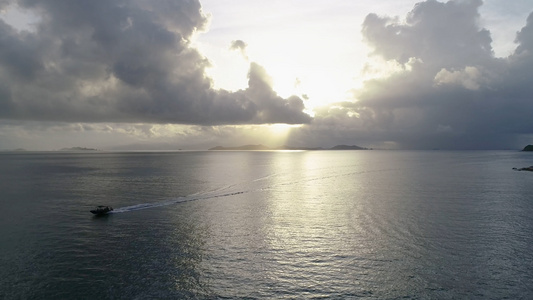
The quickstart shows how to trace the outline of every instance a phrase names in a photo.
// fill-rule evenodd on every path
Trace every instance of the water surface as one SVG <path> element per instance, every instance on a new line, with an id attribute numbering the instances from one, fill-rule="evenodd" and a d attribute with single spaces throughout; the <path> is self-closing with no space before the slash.
<path id="1" fill-rule="evenodd" d="M 533 166 L 531 153 L 508 151 L 338 151 L 262 152 L 240 152 L 0 153 L 0 208 L 4 214 L 0 221 L 0 298 L 13 299 L 87 298 L 114 299 L 159 299 L 170 298 L 225 299 L 335 298 L 344 299 L 527 299 L 533 296 L 533 173 L 512 171 L 512 167 Z M 114 214 L 94 218 L 88 211 L 99 204 L 114 206 Z"/>

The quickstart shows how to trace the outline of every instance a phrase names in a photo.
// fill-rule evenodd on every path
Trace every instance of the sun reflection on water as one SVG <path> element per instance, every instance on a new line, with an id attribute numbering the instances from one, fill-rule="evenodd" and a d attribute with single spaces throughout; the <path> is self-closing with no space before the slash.
<path id="1" fill-rule="evenodd" d="M 342 178 L 322 178 L 324 169 L 339 166 L 331 166 L 327 160 L 318 160 L 312 152 L 298 153 L 298 159 L 290 155 L 277 157 L 271 168 L 278 170 L 286 170 L 272 179 L 272 189 L 268 191 L 270 200 L 271 216 L 271 227 L 268 241 L 278 267 L 272 269 L 273 280 L 300 287 L 304 291 L 318 288 L 323 289 L 331 280 L 335 280 L 335 284 L 348 286 L 353 285 L 353 278 L 347 277 L 340 278 L 332 274 L 342 274 L 347 265 L 357 260 L 361 253 L 362 249 L 355 249 L 353 243 L 348 243 L 345 239 L 350 230 L 352 235 L 358 235 L 357 217 L 354 211 L 346 212 L 346 202 L 353 201 L 339 196 L 343 188 Z M 340 185 L 331 185 L 335 182 Z"/>

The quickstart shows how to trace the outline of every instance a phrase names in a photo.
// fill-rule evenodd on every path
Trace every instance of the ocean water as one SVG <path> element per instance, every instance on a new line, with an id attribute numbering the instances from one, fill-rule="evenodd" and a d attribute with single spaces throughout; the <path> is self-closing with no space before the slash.
<path id="1" fill-rule="evenodd" d="M 518 172 L 511 169 L 533 165 L 533 154 L 514 151 L 373 151 L 233 152 L 181 152 L 0 153 L 0 299 L 533 299 L 533 172 Z M 93 217 L 88 210 L 100 204 L 114 206 L 114 213 L 101 217 Z"/>

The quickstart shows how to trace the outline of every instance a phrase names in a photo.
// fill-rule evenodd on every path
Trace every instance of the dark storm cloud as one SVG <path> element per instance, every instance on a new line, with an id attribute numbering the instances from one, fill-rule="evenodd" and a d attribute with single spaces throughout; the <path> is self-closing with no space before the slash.
<path id="1" fill-rule="evenodd" d="M 0 0 L 0 11 L 1 13 L 3 9 L 11 4 L 12 0 Z"/>
<path id="2" fill-rule="evenodd" d="M 402 23 L 398 19 L 369 14 L 363 23 L 362 32 L 366 41 L 373 49 L 373 55 L 397 63 L 399 70 L 390 76 L 365 82 L 364 87 L 353 92 L 358 101 L 354 104 L 342 104 L 317 114 L 312 126 L 336 128 L 350 136 L 359 131 L 359 136 L 366 137 L 373 136 L 375 140 L 396 141 L 401 147 L 424 148 L 505 148 L 519 136 L 533 133 L 533 55 L 533 15 L 529 16 L 527 24 L 517 35 L 517 51 L 508 58 L 496 58 L 492 52 L 490 32 L 480 27 L 478 9 L 483 4 L 481 0 L 439 2 L 429 0 L 417 4 Z"/>
<path id="3" fill-rule="evenodd" d="M 211 81 L 204 73 L 210 62 L 189 44 L 194 33 L 205 29 L 207 22 L 198 1 L 156 1 L 134 0 L 108 1 L 49 1 L 21 0 L 16 4 L 40 17 L 35 32 L 19 31 L 0 20 L 0 117 L 6 119 L 82 122 L 137 122 L 203 124 L 307 123 L 311 118 L 303 112 L 303 101 L 298 98 L 282 99 L 275 94 L 262 69 L 256 64 L 250 65 L 250 87 L 234 93 L 222 90 L 213 90 Z M 8 6 L 8 2 L 1 1 L 0 8 Z"/>
<path id="4" fill-rule="evenodd" d="M 533 55 L 532 50 L 533 52 L 533 14 L 530 14 L 527 20 L 527 24 L 521 31 L 517 33 L 516 42 L 520 44 L 516 50 L 515 55 Z"/>
<path id="5" fill-rule="evenodd" d="M 374 14 L 368 15 L 363 24 L 362 32 L 369 45 L 374 47 L 374 54 L 379 55 L 388 60 L 393 59 L 403 64 L 407 62 L 412 58 L 417 58 L 434 67 L 447 68 L 481 63 L 492 56 L 491 41 L 490 34 L 487 30 L 479 28 L 478 23 L 479 14 L 477 9 L 482 4 L 482 0 L 456 1 L 451 1 L 444 3 L 430 0 L 416 4 L 407 17 L 405 24 L 398 23 L 395 19 L 380 17 Z"/>

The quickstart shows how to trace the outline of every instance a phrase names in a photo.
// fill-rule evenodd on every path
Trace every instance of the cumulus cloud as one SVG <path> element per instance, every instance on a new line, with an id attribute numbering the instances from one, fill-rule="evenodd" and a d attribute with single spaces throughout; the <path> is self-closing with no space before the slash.
<path id="1" fill-rule="evenodd" d="M 234 50 L 239 51 L 245 60 L 249 60 L 246 49 L 248 45 L 243 41 L 241 40 L 236 40 L 232 41 L 230 46 L 230 50 Z"/>
<path id="2" fill-rule="evenodd" d="M 362 31 L 366 41 L 374 48 L 374 54 L 379 55 L 388 60 L 395 60 L 403 64 L 413 57 L 420 59 L 433 67 L 450 68 L 480 63 L 492 56 L 491 40 L 489 31 L 478 27 L 479 17 L 478 9 L 482 4 L 482 0 L 450 1 L 443 3 L 432 0 L 418 3 L 408 15 L 405 22 L 400 22 L 397 18 L 381 17 L 375 14 L 368 15 L 364 21 Z"/>
<path id="3" fill-rule="evenodd" d="M 311 119 L 303 110 L 303 101 L 296 97 L 284 99 L 276 95 L 264 71 L 256 63 L 250 66 L 250 86 L 246 89 L 235 92 L 214 89 L 212 81 L 204 73 L 210 62 L 190 44 L 195 32 L 206 30 L 208 20 L 202 12 L 199 1 L 158 1 L 136 0 L 108 1 L 39 1 L 33 0 L 5 1 L 0 2 L 0 10 L 12 4 L 30 11 L 40 18 L 34 32 L 18 31 L 0 19 L 0 118 L 8 119 L 72 122 L 112 122 L 198 124 L 203 125 L 226 124 L 287 123 L 308 123 Z"/>
<path id="4" fill-rule="evenodd" d="M 533 52 L 533 14 L 530 14 L 527 19 L 527 23 L 525 27 L 521 29 L 521 31 L 517 33 L 517 36 L 515 42 L 519 44 L 514 54 L 516 56 L 529 56 L 533 55 L 532 50 Z"/>
<path id="5" fill-rule="evenodd" d="M 472 90 L 478 90 L 480 87 L 481 76 L 481 72 L 475 67 L 467 66 L 463 70 L 455 71 L 450 71 L 443 69 L 436 74 L 434 81 L 437 85 L 454 84 L 458 84 L 463 86 L 464 88 Z"/>
<path id="6" fill-rule="evenodd" d="M 529 16 L 526 26 L 518 32 L 516 40 L 518 44 L 515 53 L 507 58 L 496 58 L 492 52 L 490 32 L 480 26 L 479 8 L 482 4 L 482 0 L 449 1 L 444 3 L 433 0 L 428 0 L 417 4 L 404 20 L 373 14 L 367 16 L 361 29 L 366 42 L 373 48 L 371 55 L 400 66 L 399 70 L 387 76 L 366 81 L 361 89 L 354 90 L 355 103 L 340 105 L 317 114 L 313 123 L 322 128 L 328 124 L 348 134 L 355 132 L 362 138 L 373 136 L 376 140 L 397 142 L 400 147 L 423 148 L 500 148 L 514 144 L 519 136 L 533 134 L 533 85 L 529 82 L 533 74 L 533 14 Z"/>

